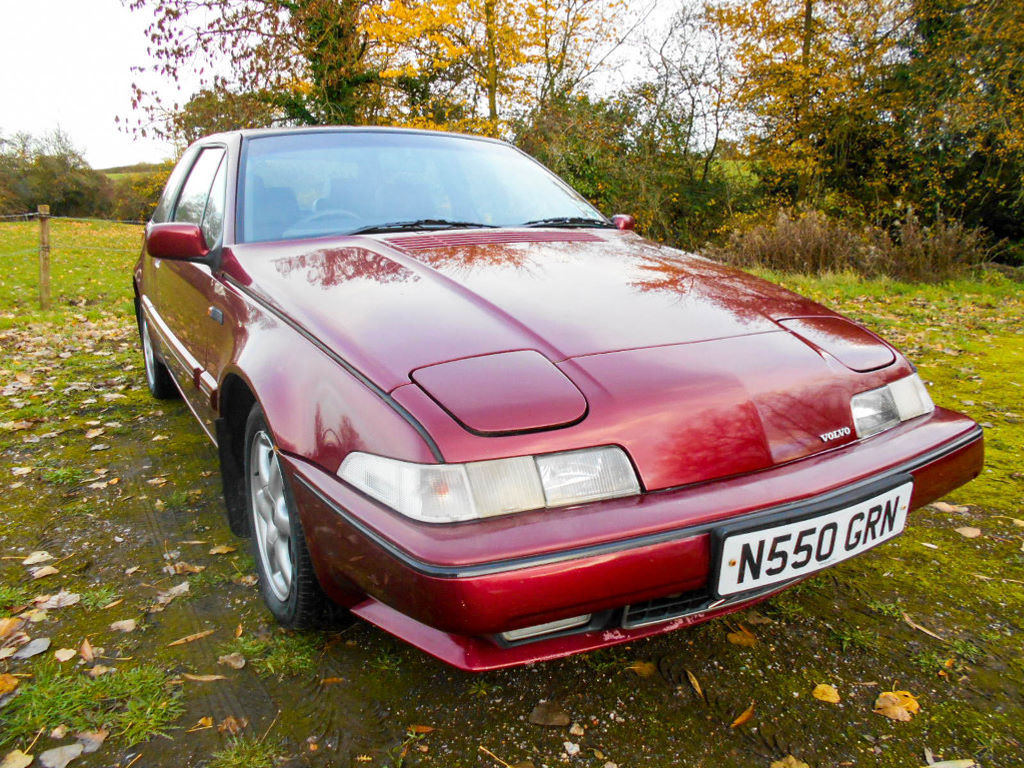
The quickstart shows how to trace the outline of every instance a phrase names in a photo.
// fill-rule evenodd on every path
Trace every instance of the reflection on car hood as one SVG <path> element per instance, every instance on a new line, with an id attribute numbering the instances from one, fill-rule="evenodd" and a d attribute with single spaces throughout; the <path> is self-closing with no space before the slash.
<path id="1" fill-rule="evenodd" d="M 735 337 L 781 330 L 772 318 L 833 314 L 816 304 L 752 276 L 676 250 L 656 246 L 632 234 L 600 231 L 489 230 L 446 234 L 322 239 L 288 243 L 233 246 L 239 281 L 348 360 L 386 391 L 410 381 L 410 371 L 440 362 L 508 350 L 535 349 L 554 362 L 601 353 Z"/>

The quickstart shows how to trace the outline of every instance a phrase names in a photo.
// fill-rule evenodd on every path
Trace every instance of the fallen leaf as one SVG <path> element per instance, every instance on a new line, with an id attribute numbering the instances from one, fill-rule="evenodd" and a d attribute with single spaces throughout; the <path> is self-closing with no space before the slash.
<path id="1" fill-rule="evenodd" d="M 239 623 L 236 628 L 234 634 L 235 637 L 237 638 L 241 636 L 243 632 L 243 627 L 241 623 Z"/>
<path id="2" fill-rule="evenodd" d="M 322 685 L 331 685 L 344 683 L 346 679 L 339 677 L 328 677 L 321 680 L 320 683 Z"/>
<path id="3" fill-rule="evenodd" d="M 834 704 L 840 702 L 840 696 L 836 688 L 829 684 L 818 684 L 812 691 L 813 697 L 821 701 Z"/>
<path id="4" fill-rule="evenodd" d="M 84 638 L 79 650 L 79 654 L 86 663 L 91 663 L 94 659 L 94 652 L 90 642 L 89 642 L 88 638 Z"/>
<path id="5" fill-rule="evenodd" d="M 548 701 L 542 701 L 532 710 L 529 716 L 529 722 L 538 725 L 552 727 L 564 727 L 570 725 L 571 719 L 567 713 L 556 703 Z"/>
<path id="6" fill-rule="evenodd" d="M 45 638 L 37 638 L 32 640 L 17 651 L 11 658 L 18 660 L 30 658 L 46 651 L 51 646 L 51 639 Z"/>
<path id="7" fill-rule="evenodd" d="M 124 570 L 124 575 L 132 575 L 140 569 L 140 566 L 132 566 Z"/>
<path id="8" fill-rule="evenodd" d="M 62 589 L 55 595 L 51 596 L 47 595 L 38 597 L 32 601 L 38 608 L 46 610 L 62 608 L 77 604 L 81 598 L 80 594 L 68 592 Z"/>
<path id="9" fill-rule="evenodd" d="M 950 504 L 942 501 L 936 501 L 929 505 L 938 511 L 945 513 L 962 513 L 970 511 L 966 508 L 968 507 Z"/>
<path id="10" fill-rule="evenodd" d="M 24 623 L 23 619 L 17 617 L 1 618 L 0 621 L 0 639 L 5 638 L 17 631 Z"/>
<path id="11" fill-rule="evenodd" d="M 114 673 L 116 670 L 115 668 L 102 665 L 97 665 L 88 670 L 87 674 L 94 679 L 106 674 Z"/>
<path id="12" fill-rule="evenodd" d="M 33 467 L 14 467 L 12 470 L 12 475 L 16 477 L 20 476 L 24 476 L 29 474 L 33 471 Z"/>
<path id="13" fill-rule="evenodd" d="M 102 745 L 109 734 L 109 730 L 101 729 L 96 731 L 82 732 L 73 735 L 82 745 L 84 754 L 90 754 L 96 752 Z"/>
<path id="14" fill-rule="evenodd" d="M 731 723 L 730 727 L 735 728 L 743 725 L 750 721 L 753 716 L 756 702 L 752 701 L 749 707 L 745 710 Z"/>
<path id="15" fill-rule="evenodd" d="M 955 528 L 955 531 L 964 537 L 971 539 L 979 537 L 982 535 L 982 531 L 978 528 L 969 526 Z"/>
<path id="16" fill-rule="evenodd" d="M 157 593 L 156 602 L 158 606 L 165 606 L 178 597 L 189 592 L 189 581 L 184 581 L 179 584 L 172 587 L 166 590 Z M 157 609 L 162 611 L 162 608 Z"/>
<path id="17" fill-rule="evenodd" d="M 75 656 L 77 652 L 73 649 L 68 648 L 65 648 L 54 651 L 54 657 L 60 662 L 66 662 Z"/>
<path id="18" fill-rule="evenodd" d="M 32 764 L 34 758 L 31 754 L 27 754 L 19 750 L 14 750 L 6 755 L 0 763 L 0 768 L 26 768 Z"/>
<path id="19" fill-rule="evenodd" d="M 22 565 L 30 566 L 39 564 L 53 559 L 53 556 L 46 551 L 34 551 L 22 561 Z"/>
<path id="20" fill-rule="evenodd" d="M 687 669 L 686 671 L 687 677 L 694 691 L 702 700 L 707 701 L 699 682 L 693 673 Z"/>
<path id="21" fill-rule="evenodd" d="M 225 665 L 237 670 L 243 668 L 246 664 L 246 659 L 240 652 L 235 652 L 230 654 L 220 656 L 218 659 L 219 664 Z"/>
<path id="22" fill-rule="evenodd" d="M 237 718 L 229 714 L 217 727 L 219 732 L 231 735 L 236 735 L 247 727 L 248 723 L 248 718 Z"/>
<path id="23" fill-rule="evenodd" d="M 226 679 L 225 676 L 216 674 L 196 675 L 185 673 L 181 676 L 185 679 L 196 682 L 213 682 Z"/>
<path id="24" fill-rule="evenodd" d="M 772 762 L 770 768 L 809 768 L 808 764 L 796 758 L 791 754 L 782 759 Z"/>
<path id="25" fill-rule="evenodd" d="M 227 545 L 220 545 L 213 547 L 209 550 L 209 554 L 213 555 L 217 555 L 230 553 L 236 551 L 235 547 Z"/>
<path id="26" fill-rule="evenodd" d="M 900 612 L 905 622 L 912 628 L 922 632 L 938 640 L 945 642 L 944 638 L 938 634 L 917 623 L 905 612 Z"/>
<path id="27" fill-rule="evenodd" d="M 111 447 L 109 444 L 101 443 L 95 443 L 90 446 L 89 450 L 94 452 L 107 450 Z"/>
<path id="28" fill-rule="evenodd" d="M 920 711 L 920 707 L 915 697 L 907 691 L 890 691 L 881 693 L 876 700 L 873 711 L 891 719 L 904 722 L 910 721 L 913 715 Z"/>
<path id="29" fill-rule="evenodd" d="M 773 620 L 755 610 L 750 610 L 745 613 L 745 618 L 748 623 L 755 626 L 760 625 L 768 625 L 774 623 Z"/>
<path id="30" fill-rule="evenodd" d="M 636 673 L 639 677 L 648 678 L 656 674 L 657 668 L 654 663 L 646 661 L 637 661 L 626 667 Z"/>
<path id="31" fill-rule="evenodd" d="M 0 674 L 0 698 L 15 691 L 20 683 L 19 679 L 9 674 Z"/>
<path id="32" fill-rule="evenodd" d="M 425 734 L 433 732 L 435 729 L 434 727 L 423 725 L 413 725 L 408 728 L 409 732 L 420 734 Z"/>
<path id="33" fill-rule="evenodd" d="M 112 622 L 109 626 L 111 630 L 126 633 L 132 632 L 136 629 L 137 623 L 135 619 L 128 619 Z"/>
<path id="34" fill-rule="evenodd" d="M 33 580 L 37 580 L 49 576 L 58 574 L 60 570 L 50 565 L 40 566 L 40 567 L 31 569 L 30 573 Z"/>
<path id="35" fill-rule="evenodd" d="M 179 575 L 200 573 L 206 569 L 206 566 L 200 565 L 195 565 L 182 561 L 180 561 L 164 567 L 164 571 L 174 575 Z"/>
<path id="36" fill-rule="evenodd" d="M 206 637 L 212 634 L 217 630 L 211 629 L 192 634 L 178 639 L 168 644 L 168 647 L 171 647 L 191 643 Z"/>
<path id="37" fill-rule="evenodd" d="M 731 643 L 746 647 L 753 647 L 757 642 L 756 636 L 741 623 L 738 630 L 727 634 L 727 640 Z"/>
<path id="38" fill-rule="evenodd" d="M 204 717 L 200 718 L 194 726 L 185 732 L 189 733 L 213 727 L 213 718 L 209 715 Z"/>
<path id="39" fill-rule="evenodd" d="M 101 427 L 92 429 L 86 431 L 85 436 L 86 439 L 93 439 L 103 434 L 105 430 Z"/>
<path id="40" fill-rule="evenodd" d="M 124 602 L 124 598 L 118 598 L 102 606 L 100 610 L 106 610 L 117 606 Z"/>
<path id="41" fill-rule="evenodd" d="M 928 768 L 978 768 L 979 764 L 974 759 L 956 759 L 952 760 L 946 760 L 934 762 L 929 764 Z"/>
<path id="42" fill-rule="evenodd" d="M 39 763 L 44 768 L 64 768 L 73 760 L 79 757 L 85 751 L 81 743 L 75 743 L 48 750 L 39 755 Z"/>

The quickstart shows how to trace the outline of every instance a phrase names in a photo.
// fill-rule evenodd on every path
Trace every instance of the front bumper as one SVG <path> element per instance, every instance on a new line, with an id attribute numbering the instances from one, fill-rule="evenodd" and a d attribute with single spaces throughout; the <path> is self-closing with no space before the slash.
<path id="1" fill-rule="evenodd" d="M 758 594 L 741 594 L 726 602 L 711 599 L 708 580 L 712 565 L 712 533 L 727 521 L 773 518 L 811 506 L 839 506 L 869 486 L 902 473 L 915 478 L 911 509 L 924 505 L 978 475 L 984 457 L 982 432 L 970 419 L 942 409 L 874 438 L 756 473 L 707 483 L 552 511 L 541 511 L 454 525 L 434 526 L 410 521 L 359 494 L 330 474 L 293 456 L 284 457 L 319 579 L 328 593 L 356 614 L 447 662 L 464 669 L 483 670 L 548 659 L 677 629 L 750 605 L 783 589 L 785 584 Z M 499 633 L 583 614 L 596 615 L 587 627 L 510 646 L 491 639 Z"/>

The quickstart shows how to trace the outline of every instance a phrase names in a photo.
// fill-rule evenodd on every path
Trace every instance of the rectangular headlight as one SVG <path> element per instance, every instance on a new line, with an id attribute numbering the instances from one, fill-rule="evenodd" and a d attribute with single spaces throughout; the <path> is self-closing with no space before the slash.
<path id="1" fill-rule="evenodd" d="M 913 374 L 883 387 L 854 395 L 851 401 L 851 408 L 857 435 L 861 438 L 868 437 L 893 427 L 906 420 L 932 412 L 934 405 L 927 390 L 917 374 Z"/>
<path id="2" fill-rule="evenodd" d="M 456 522 L 549 507 L 558 507 L 640 493 L 639 482 L 625 451 L 613 445 L 552 454 L 517 457 L 460 464 L 418 464 L 360 452 L 353 452 L 346 457 L 338 471 L 340 478 L 394 510 L 416 520 L 434 523 Z"/>

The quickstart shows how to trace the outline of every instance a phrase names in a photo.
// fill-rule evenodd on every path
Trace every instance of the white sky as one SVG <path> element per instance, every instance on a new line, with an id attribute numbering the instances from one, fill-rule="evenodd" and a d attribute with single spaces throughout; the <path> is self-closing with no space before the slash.
<path id="1" fill-rule="evenodd" d="M 132 138 L 114 123 L 114 116 L 131 117 L 131 66 L 146 63 L 145 15 L 131 12 L 117 0 L 0 0 L 0 134 L 7 136 L 23 130 L 40 136 L 60 126 L 95 169 L 141 162 L 157 162 L 171 156 L 171 146 L 159 142 Z M 173 85 L 164 87 L 173 102 Z"/>
<path id="2" fill-rule="evenodd" d="M 131 12 L 121 0 L 0 0 L 0 135 L 9 136 L 22 130 L 40 137 L 60 126 L 94 169 L 144 162 L 158 162 L 173 155 L 170 144 L 137 138 L 123 129 L 125 118 L 132 124 L 131 98 L 132 66 L 147 63 L 145 28 L 149 20 L 147 12 Z M 635 0 L 631 5 L 639 10 L 654 2 L 655 9 L 646 26 L 663 22 L 674 7 L 694 0 Z M 166 103 L 184 102 L 189 94 L 181 94 L 174 84 L 151 78 L 146 82 L 159 88 Z M 121 124 L 113 122 L 119 115 Z"/>

